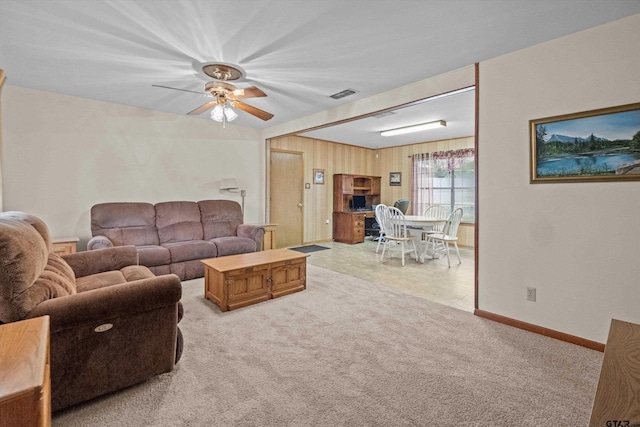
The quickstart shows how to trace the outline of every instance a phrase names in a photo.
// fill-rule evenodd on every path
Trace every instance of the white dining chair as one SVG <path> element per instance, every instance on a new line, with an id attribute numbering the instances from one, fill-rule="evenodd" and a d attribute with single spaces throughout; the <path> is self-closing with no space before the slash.
<path id="1" fill-rule="evenodd" d="M 378 242 L 376 248 L 376 255 L 379 251 L 380 245 L 386 244 L 384 230 L 382 220 L 382 210 L 387 206 L 383 204 L 377 204 L 375 210 L 375 219 L 377 223 L 379 228 L 378 237 Z"/>
<path id="2" fill-rule="evenodd" d="M 427 245 L 432 244 L 432 258 L 435 258 L 435 255 L 438 245 L 442 245 L 443 249 L 446 249 L 447 260 L 450 268 L 450 259 L 449 252 L 451 243 L 454 244 L 459 262 L 461 265 L 461 259 L 457 242 L 458 238 L 457 236 L 458 228 L 462 218 L 463 212 L 462 208 L 457 208 L 452 212 L 444 226 L 444 227 L 441 233 L 428 234 L 426 243 Z"/>
<path id="3" fill-rule="evenodd" d="M 404 215 L 400 210 L 394 207 L 385 206 L 380 212 L 381 213 L 382 225 L 385 235 L 385 242 L 380 260 L 381 263 L 384 258 L 385 252 L 388 246 L 392 244 L 399 244 L 400 246 L 402 262 L 403 267 L 405 264 L 405 253 L 413 252 L 416 260 L 418 260 L 418 255 L 415 243 L 414 236 L 411 236 L 407 231 Z M 410 242 L 413 248 L 405 250 L 405 244 L 409 244 Z"/>
<path id="4" fill-rule="evenodd" d="M 427 217 L 438 218 L 447 218 L 450 216 L 451 212 L 450 206 L 440 205 L 431 205 L 427 207 L 423 215 Z M 442 232 L 446 224 L 444 221 L 442 224 L 438 224 L 433 226 L 430 230 L 424 230 L 422 234 L 422 240 L 426 240 L 429 234 L 438 234 Z"/>

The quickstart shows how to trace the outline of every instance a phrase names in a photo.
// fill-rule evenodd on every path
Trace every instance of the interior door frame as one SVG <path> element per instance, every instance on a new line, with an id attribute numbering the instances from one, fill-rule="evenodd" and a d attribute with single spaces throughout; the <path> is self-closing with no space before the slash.
<path id="1" fill-rule="evenodd" d="M 265 207 L 266 211 L 265 213 L 266 223 L 272 223 L 271 214 L 271 153 L 276 152 L 289 154 L 300 155 L 302 160 L 302 169 L 301 174 L 304 178 L 304 152 L 277 148 L 271 148 L 271 139 L 267 139 L 265 152 L 266 154 L 266 175 L 265 186 L 266 184 L 265 193 L 266 196 L 265 201 Z M 305 244 L 305 215 L 306 205 L 304 189 L 301 189 L 302 205 L 301 231 L 301 244 Z"/>

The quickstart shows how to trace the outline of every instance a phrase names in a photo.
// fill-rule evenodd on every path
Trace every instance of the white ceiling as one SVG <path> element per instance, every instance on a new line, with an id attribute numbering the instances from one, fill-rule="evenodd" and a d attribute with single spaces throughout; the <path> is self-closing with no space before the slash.
<path id="1" fill-rule="evenodd" d="M 0 0 L 0 67 L 5 70 L 8 84 L 184 115 L 208 100 L 197 94 L 153 87 L 157 84 L 201 92 L 209 78 L 201 72 L 202 63 L 219 62 L 239 65 L 247 75 L 236 83 L 238 87 L 258 86 L 269 97 L 249 99 L 245 102 L 276 115 L 267 123 L 244 112 L 232 123 L 255 128 L 265 128 L 380 93 L 477 62 L 640 12 L 640 0 L 214 0 Z M 448 120 L 446 130 L 420 137 L 420 141 L 448 138 L 455 132 L 469 132 L 473 113 L 472 92 L 423 104 L 420 116 Z M 409 107 L 385 119 L 366 118 L 354 124 L 318 131 L 311 136 L 371 147 L 397 145 L 374 137 L 382 127 L 398 127 L 397 121 L 409 122 Z M 328 96 L 348 88 L 359 91 L 354 95 L 337 101 Z M 206 113 L 192 120 L 209 119 Z"/>
<path id="2" fill-rule="evenodd" d="M 432 98 L 403 108 L 391 109 L 392 115 L 375 115 L 353 121 L 338 124 L 299 134 L 311 138 L 344 143 L 373 149 L 404 145 L 416 143 L 472 136 L 474 132 L 475 104 L 475 91 L 472 87 L 463 92 L 450 94 L 445 97 Z M 432 122 L 442 120 L 446 121 L 446 127 L 419 132 L 388 137 L 380 136 L 380 131 L 418 124 Z"/>

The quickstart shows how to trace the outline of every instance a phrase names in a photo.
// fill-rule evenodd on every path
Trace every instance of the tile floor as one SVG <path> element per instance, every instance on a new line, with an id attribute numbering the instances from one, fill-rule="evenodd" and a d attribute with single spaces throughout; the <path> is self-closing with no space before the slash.
<path id="1" fill-rule="evenodd" d="M 463 264 L 459 264 L 453 247 L 451 255 L 451 268 L 447 266 L 446 256 L 439 259 L 427 258 L 423 264 L 416 262 L 410 254 L 406 255 L 404 268 L 401 263 L 399 250 L 387 249 L 384 260 L 380 262 L 381 247 L 378 254 L 375 253 L 377 243 L 367 237 L 364 243 L 352 245 L 333 242 L 317 243 L 332 249 L 309 253 L 308 264 L 318 266 L 368 280 L 420 297 L 470 312 L 474 311 L 474 248 L 459 248 Z"/>

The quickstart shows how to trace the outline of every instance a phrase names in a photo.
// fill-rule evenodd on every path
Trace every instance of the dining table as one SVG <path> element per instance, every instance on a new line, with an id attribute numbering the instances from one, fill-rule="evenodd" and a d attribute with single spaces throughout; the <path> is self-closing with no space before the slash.
<path id="1" fill-rule="evenodd" d="M 423 231 L 427 231 L 433 229 L 434 226 L 446 224 L 447 218 L 440 218 L 427 216 L 413 215 L 405 215 L 404 218 L 406 226 L 419 229 Z M 438 254 L 434 253 L 429 253 L 429 246 L 425 240 L 423 246 L 424 246 L 420 254 L 418 254 L 418 260 L 423 263 L 427 255 L 431 256 L 431 258 L 437 258 Z"/>
<path id="2" fill-rule="evenodd" d="M 447 218 L 439 218 L 426 216 L 414 215 L 405 215 L 404 217 L 406 225 L 427 230 L 431 230 L 434 226 L 443 224 L 447 222 Z"/>

